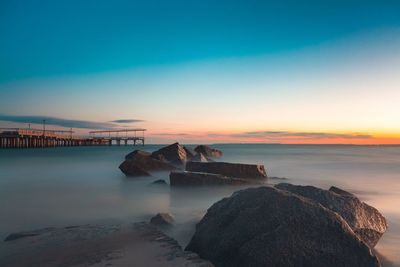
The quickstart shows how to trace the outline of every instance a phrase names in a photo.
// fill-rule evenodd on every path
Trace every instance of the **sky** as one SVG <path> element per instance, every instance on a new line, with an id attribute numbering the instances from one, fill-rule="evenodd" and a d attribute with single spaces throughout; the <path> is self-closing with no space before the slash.
<path id="1" fill-rule="evenodd" d="M 43 118 L 53 128 L 73 128 L 81 135 L 92 129 L 146 128 L 147 143 L 166 143 L 174 141 L 185 143 L 281 143 L 400 144 L 400 1 L 265 1 L 151 1 L 89 1 L 62 0 L 54 1 L 2 0 L 0 4 L 0 127 L 39 127 Z"/>

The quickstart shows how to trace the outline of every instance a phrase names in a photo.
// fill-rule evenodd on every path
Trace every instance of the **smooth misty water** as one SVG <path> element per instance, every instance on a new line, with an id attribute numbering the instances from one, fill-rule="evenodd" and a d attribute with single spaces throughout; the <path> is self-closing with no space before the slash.
<path id="1" fill-rule="evenodd" d="M 52 226 L 61 226 L 92 223 L 124 222 L 146 220 L 158 212 L 172 212 L 176 217 L 177 225 L 170 234 L 179 240 L 182 245 L 186 244 L 194 230 L 194 226 L 211 204 L 239 189 L 238 187 L 216 187 L 175 189 L 168 186 L 154 186 L 149 183 L 160 178 L 168 180 L 168 173 L 158 173 L 155 177 L 139 178 L 127 178 L 119 171 L 118 166 L 126 154 L 131 151 L 133 147 L 76 147 L 74 148 L 55 148 L 31 150 L 0 150 L 0 239 L 12 232 Z M 389 229 L 377 246 L 377 251 L 390 261 L 386 266 L 400 266 L 400 146 L 325 146 L 285 145 L 215 145 L 226 153 L 222 160 L 234 162 L 265 164 L 269 176 L 287 177 L 287 182 L 298 184 L 309 184 L 325 188 L 335 185 L 355 193 L 364 201 L 380 210 L 389 221 Z M 151 152 L 161 146 L 149 145 L 143 148 Z M 277 179 L 269 182 L 276 183 Z"/>

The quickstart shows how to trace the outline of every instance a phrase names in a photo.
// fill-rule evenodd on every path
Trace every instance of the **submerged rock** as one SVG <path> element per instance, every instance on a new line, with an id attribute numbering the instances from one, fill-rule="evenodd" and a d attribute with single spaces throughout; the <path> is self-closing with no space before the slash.
<path id="1" fill-rule="evenodd" d="M 167 185 L 166 181 L 162 179 L 158 179 L 160 180 L 156 180 L 151 183 L 151 184 L 156 185 Z"/>
<path id="2" fill-rule="evenodd" d="M 183 146 L 178 143 L 175 143 L 168 146 L 162 148 L 156 151 L 151 154 L 151 157 L 158 160 L 167 162 L 176 166 L 183 166 L 186 162 L 188 158 L 188 155 L 186 150 Z"/>
<path id="3" fill-rule="evenodd" d="M 33 232 L 20 232 L 18 233 L 14 233 L 10 234 L 6 237 L 4 241 L 6 242 L 11 241 L 22 238 L 26 237 L 30 237 L 39 235 L 41 233 Z"/>
<path id="4" fill-rule="evenodd" d="M 246 266 L 322 266 L 326 267 L 347 266 L 361 267 L 380 266 L 379 262 L 368 247 L 355 234 L 341 216 L 315 202 L 292 193 L 271 187 L 260 187 L 238 191 L 228 198 L 224 198 L 211 206 L 204 217 L 196 226 L 196 231 L 186 249 L 197 253 L 203 258 L 209 260 L 217 266 L 225 267 Z"/>
<path id="5" fill-rule="evenodd" d="M 342 216 L 343 218 L 353 230 L 355 234 L 371 248 L 375 246 L 381 237 L 385 232 L 387 228 L 387 224 L 386 220 L 378 210 L 360 201 L 356 196 L 337 187 L 332 187 L 328 190 L 325 190 L 311 186 L 300 186 L 284 183 L 282 183 L 275 186 L 276 188 L 288 191 L 310 199 L 335 212 Z"/>
<path id="6" fill-rule="evenodd" d="M 167 171 L 176 169 L 174 166 L 168 163 L 152 158 L 150 153 L 144 151 L 136 150 L 126 156 L 126 160 L 119 166 L 120 170 L 127 176 L 149 176 L 151 171 Z"/>
<path id="7" fill-rule="evenodd" d="M 216 158 L 221 157 L 223 156 L 223 152 L 217 149 L 212 148 L 206 145 L 200 145 L 195 148 L 195 150 L 196 152 L 200 154 L 200 153 L 207 157 L 212 157 Z"/>
<path id="8" fill-rule="evenodd" d="M 232 178 L 224 176 L 219 174 L 205 173 L 198 172 L 180 171 L 174 171 L 170 173 L 170 186 L 191 186 L 214 185 L 238 185 L 249 184 L 250 180 L 236 178 Z"/>
<path id="9" fill-rule="evenodd" d="M 236 163 L 216 162 L 187 162 L 186 167 L 186 171 L 210 173 L 219 174 L 230 177 L 243 178 L 266 178 L 267 176 L 265 169 L 263 165 L 247 164 Z"/>
<path id="10" fill-rule="evenodd" d="M 150 223 L 155 226 L 162 227 L 171 226 L 174 224 L 175 220 L 173 216 L 169 213 L 158 213 L 157 215 L 151 218 Z"/>

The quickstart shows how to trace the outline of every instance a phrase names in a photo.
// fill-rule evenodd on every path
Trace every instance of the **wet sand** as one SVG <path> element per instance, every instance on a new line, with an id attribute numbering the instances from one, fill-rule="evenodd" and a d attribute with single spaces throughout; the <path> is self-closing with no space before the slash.
<path id="1" fill-rule="evenodd" d="M 73 226 L 61 228 L 47 228 L 35 231 L 18 233 L 13 240 L 1 242 L 0 247 L 0 266 L 6 267 L 39 266 L 43 267 L 64 266 L 91 266 L 98 267 L 102 266 L 169 267 L 179 266 L 198 267 L 212 267 L 212 264 L 199 258 L 196 254 L 183 251 L 175 240 L 167 236 L 152 226 L 146 223 L 133 223 L 135 224 L 111 225 L 95 225 Z"/>

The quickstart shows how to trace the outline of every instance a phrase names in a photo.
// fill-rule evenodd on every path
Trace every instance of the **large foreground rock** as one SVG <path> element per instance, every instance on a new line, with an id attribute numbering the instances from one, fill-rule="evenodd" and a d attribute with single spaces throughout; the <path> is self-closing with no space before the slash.
<path id="1" fill-rule="evenodd" d="M 267 176 L 265 169 L 263 165 L 247 164 L 236 163 L 216 162 L 187 162 L 186 167 L 186 171 L 210 173 L 219 174 L 230 177 L 243 178 L 266 178 Z"/>
<path id="2" fill-rule="evenodd" d="M 254 267 L 263 266 L 317 266 L 332 267 L 343 266 L 360 267 L 381 266 L 367 245 L 358 238 L 341 216 L 309 199 L 281 190 L 270 187 L 261 187 L 238 191 L 231 196 L 216 203 L 209 208 L 206 214 L 196 227 L 196 231 L 186 249 L 197 253 L 203 258 L 209 260 L 217 266 L 227 267 L 242 266 L 250 266 Z"/>
<path id="3" fill-rule="evenodd" d="M 216 158 L 221 157 L 223 156 L 223 152 L 217 149 L 215 149 L 205 145 L 200 145 L 196 147 L 195 150 L 197 153 L 202 154 L 207 157 L 212 157 Z"/>
<path id="4" fill-rule="evenodd" d="M 174 166 L 166 162 L 161 161 L 151 157 L 150 153 L 144 151 L 136 150 L 126 156 L 126 160 L 119 166 L 120 170 L 127 176 L 149 176 L 150 172 L 157 171 L 167 171 L 176 169 Z"/>
<path id="5" fill-rule="evenodd" d="M 170 186 L 195 186 L 218 185 L 240 185 L 247 184 L 251 181 L 245 179 L 233 178 L 228 177 L 218 174 L 204 173 L 198 172 L 178 171 L 174 171 L 170 173 Z"/>
<path id="6" fill-rule="evenodd" d="M 184 165 L 188 159 L 188 153 L 190 153 L 189 150 L 184 148 L 183 146 L 178 143 L 175 143 L 168 146 L 162 148 L 152 153 L 151 156 L 152 158 L 167 162 L 176 166 L 180 167 Z M 189 157 L 193 155 L 189 154 Z"/>
<path id="7" fill-rule="evenodd" d="M 310 199 L 337 213 L 343 217 L 353 230 L 356 235 L 369 246 L 373 248 L 387 229 L 387 224 L 386 220 L 378 210 L 360 201 L 357 197 L 350 193 L 336 187 L 332 187 L 329 191 L 310 186 L 300 186 L 284 183 L 275 186 L 276 188 L 294 193 Z"/>

